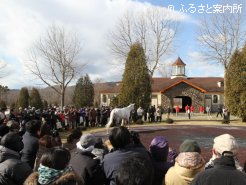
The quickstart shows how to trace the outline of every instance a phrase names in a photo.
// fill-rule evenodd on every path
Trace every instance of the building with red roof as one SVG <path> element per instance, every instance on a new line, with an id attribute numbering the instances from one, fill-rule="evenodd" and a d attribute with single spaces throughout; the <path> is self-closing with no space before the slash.
<path id="1" fill-rule="evenodd" d="M 179 58 L 172 64 L 172 76 L 169 78 L 158 78 L 152 77 L 152 99 L 151 104 L 156 106 L 160 106 L 165 109 L 170 106 L 174 108 L 178 105 L 183 112 L 186 105 L 193 105 L 195 109 L 195 112 L 199 112 L 199 108 L 202 106 L 205 107 L 210 106 L 212 111 L 217 111 L 218 107 L 222 107 L 224 100 L 224 88 L 223 86 L 224 82 L 224 78 L 220 77 L 187 77 L 185 73 L 185 68 L 186 64 Z M 109 105 L 112 98 L 118 95 L 120 91 L 121 82 L 111 82 L 108 88 L 105 88 L 100 94 L 102 105 Z"/>

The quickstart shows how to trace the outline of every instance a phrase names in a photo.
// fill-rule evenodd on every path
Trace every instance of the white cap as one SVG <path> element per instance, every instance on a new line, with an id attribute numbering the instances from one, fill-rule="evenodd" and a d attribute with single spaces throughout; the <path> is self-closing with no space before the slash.
<path id="1" fill-rule="evenodd" d="M 224 134 L 219 136 L 218 136 L 214 138 L 214 143 L 213 148 L 220 154 L 221 154 L 225 151 L 228 151 L 233 152 L 234 155 L 236 155 L 238 150 L 238 146 L 237 142 L 234 137 L 228 134 Z"/>

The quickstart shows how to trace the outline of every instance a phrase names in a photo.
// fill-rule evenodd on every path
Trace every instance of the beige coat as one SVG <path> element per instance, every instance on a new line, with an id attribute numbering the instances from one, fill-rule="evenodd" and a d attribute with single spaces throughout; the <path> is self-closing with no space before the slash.
<path id="1" fill-rule="evenodd" d="M 189 185 L 194 178 L 197 173 L 203 170 L 204 170 L 205 161 L 204 160 L 199 153 L 195 152 L 188 152 L 184 153 L 180 153 L 175 160 L 175 165 L 169 169 L 165 176 L 165 178 L 163 181 L 163 185 Z"/>

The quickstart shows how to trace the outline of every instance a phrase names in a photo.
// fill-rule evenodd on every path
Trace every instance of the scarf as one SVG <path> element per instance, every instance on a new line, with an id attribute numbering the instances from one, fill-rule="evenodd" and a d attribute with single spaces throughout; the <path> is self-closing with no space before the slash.
<path id="1" fill-rule="evenodd" d="M 45 185 L 49 184 L 54 181 L 61 176 L 66 173 L 73 171 L 72 167 L 66 167 L 66 168 L 62 170 L 58 170 L 47 167 L 40 164 L 40 167 L 38 168 L 39 176 L 38 181 L 41 185 Z"/>

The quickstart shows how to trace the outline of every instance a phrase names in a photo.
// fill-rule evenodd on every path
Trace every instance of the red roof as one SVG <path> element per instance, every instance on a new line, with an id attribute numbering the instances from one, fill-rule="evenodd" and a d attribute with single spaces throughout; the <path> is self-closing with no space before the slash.
<path id="1" fill-rule="evenodd" d="M 178 57 L 176 61 L 171 65 L 174 66 L 186 66 L 186 64 L 182 61 L 180 57 Z"/>
<path id="2" fill-rule="evenodd" d="M 181 83 L 185 83 L 201 91 L 201 92 L 214 93 L 223 93 L 224 91 L 223 87 L 220 87 L 216 84 L 219 82 L 224 82 L 224 79 L 220 77 L 198 77 L 184 78 L 181 77 L 177 78 L 173 78 L 175 79 L 167 78 L 152 78 L 152 92 L 164 92 L 169 89 Z M 119 93 L 120 89 L 119 81 L 114 83 L 112 82 L 110 87 L 99 92 L 104 93 Z"/>

